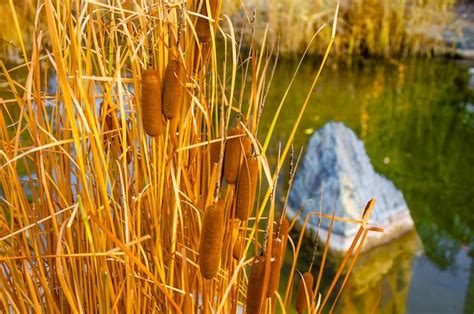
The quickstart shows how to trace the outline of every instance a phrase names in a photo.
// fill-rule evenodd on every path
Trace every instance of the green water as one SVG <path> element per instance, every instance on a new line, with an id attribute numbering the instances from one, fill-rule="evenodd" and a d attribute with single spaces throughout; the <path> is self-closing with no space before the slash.
<path id="1" fill-rule="evenodd" d="M 400 252 L 392 255 L 385 253 L 364 258 L 368 265 L 383 265 L 378 268 L 370 266 L 371 272 L 378 273 L 362 277 L 372 281 L 368 290 L 353 287 L 340 307 L 340 312 L 347 312 L 347 300 L 370 298 L 375 305 L 374 295 L 381 295 L 378 308 L 380 313 L 435 312 L 463 313 L 464 307 L 468 312 L 467 294 L 471 261 L 474 253 L 474 93 L 469 88 L 469 67 L 474 65 L 466 61 L 426 60 L 406 60 L 399 62 L 373 60 L 326 67 L 316 88 L 312 93 L 310 104 L 305 113 L 295 143 L 296 148 L 306 145 L 312 133 L 330 120 L 340 121 L 351 127 L 363 141 L 376 171 L 391 179 L 403 193 L 410 209 L 423 247 L 423 255 L 417 257 L 410 241 L 388 245 L 387 252 Z M 306 96 L 318 66 L 317 62 L 307 61 L 303 65 L 290 92 L 278 123 L 269 154 L 275 156 L 279 141 L 286 142 L 300 107 Z M 296 62 L 279 62 L 262 119 L 260 134 L 265 134 L 277 106 L 296 67 Z M 352 311 L 361 313 L 372 308 L 361 305 L 364 301 L 353 302 Z M 432 309 L 422 306 L 427 292 L 431 298 Z M 429 268 L 433 270 L 424 273 L 417 270 Z M 430 276 L 439 280 L 433 283 L 429 281 Z M 355 276 L 361 286 L 360 276 L 356 272 Z M 381 259 L 390 259 L 389 263 L 381 263 Z M 429 267 L 421 267 L 422 263 L 428 263 Z M 454 286 L 449 289 L 442 288 L 450 285 Z"/>

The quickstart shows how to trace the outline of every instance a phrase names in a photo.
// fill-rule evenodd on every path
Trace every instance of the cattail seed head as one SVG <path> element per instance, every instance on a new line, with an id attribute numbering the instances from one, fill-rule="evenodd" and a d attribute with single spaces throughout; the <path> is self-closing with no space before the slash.
<path id="1" fill-rule="evenodd" d="M 272 248 L 271 253 L 272 257 L 271 264 L 269 282 L 267 292 L 267 297 L 272 297 L 275 292 L 278 288 L 280 279 L 280 274 L 282 263 L 282 258 L 283 254 L 282 249 L 283 242 L 281 238 L 274 238 L 272 242 Z"/>
<path id="2" fill-rule="evenodd" d="M 241 137 L 233 138 L 227 139 L 226 144 L 225 152 L 224 169 L 224 177 L 227 183 L 232 184 L 236 183 L 239 175 L 239 171 L 241 154 L 242 150 Z M 233 128 L 228 130 L 227 136 L 229 137 L 231 136 L 242 135 L 246 132 L 242 129 L 237 128 Z"/>
<path id="3" fill-rule="evenodd" d="M 289 222 L 287 218 L 284 218 L 281 223 L 280 230 L 280 234 L 282 238 L 287 238 L 289 233 Z"/>
<path id="4" fill-rule="evenodd" d="M 247 291 L 246 308 L 246 313 L 253 314 L 257 314 L 261 312 L 262 305 L 266 287 L 265 280 L 265 256 L 258 255 L 254 257 L 251 267 L 250 275 L 249 275 Z"/>
<path id="5" fill-rule="evenodd" d="M 115 129 L 114 124 L 113 114 L 110 112 L 107 113 L 109 105 L 103 101 L 100 105 L 101 115 L 105 114 L 104 124 L 102 128 L 103 132 L 103 143 L 106 150 L 110 147 L 111 143 L 111 141 L 113 137 L 111 132 Z"/>
<path id="6" fill-rule="evenodd" d="M 207 42 L 202 42 L 200 45 L 196 43 L 196 47 L 194 52 L 193 71 L 195 73 L 199 72 L 205 65 L 207 65 L 211 51 L 211 43 Z"/>
<path id="7" fill-rule="evenodd" d="M 244 156 L 250 156 L 252 151 L 252 142 L 250 138 L 249 137 L 245 137 L 242 141 Z"/>
<path id="8" fill-rule="evenodd" d="M 242 255 L 243 246 L 243 242 L 240 240 L 238 240 L 234 243 L 232 253 L 234 259 L 239 260 L 241 259 Z"/>
<path id="9" fill-rule="evenodd" d="M 206 43 L 210 41 L 211 37 L 210 27 L 211 27 L 209 19 L 210 18 L 217 20 L 216 14 L 218 7 L 218 0 L 209 0 L 210 8 L 211 10 L 210 15 L 208 12 L 206 0 L 202 0 L 200 3 L 201 7 L 200 14 L 209 18 L 200 17 L 197 18 L 195 29 L 198 37 L 201 42 L 206 42 Z"/>
<path id="10" fill-rule="evenodd" d="M 223 242 L 224 226 L 224 211 L 222 202 L 218 202 L 217 204 L 213 204 L 208 206 L 205 211 L 202 225 L 202 229 L 199 247 L 199 264 L 201 273 L 205 279 L 212 279 L 217 273 L 219 267 L 221 252 Z"/>
<path id="11" fill-rule="evenodd" d="M 163 113 L 167 119 L 174 119 L 178 115 L 184 91 L 185 83 L 185 73 L 184 68 L 177 59 L 173 59 L 168 62 L 165 73 L 163 85 Z"/>
<path id="12" fill-rule="evenodd" d="M 282 240 L 282 264 L 285 257 L 285 254 L 288 241 L 289 231 L 289 222 L 285 217 L 281 223 L 280 230 L 280 237 Z"/>
<path id="13" fill-rule="evenodd" d="M 303 278 L 301 279 L 299 284 L 298 287 L 296 297 L 296 304 L 295 302 L 296 309 L 299 314 L 304 313 L 307 307 L 308 301 L 306 300 L 311 300 L 312 296 L 312 288 L 314 280 L 313 276 L 311 273 L 307 272 L 303 274 Z"/>
<path id="14" fill-rule="evenodd" d="M 222 142 L 218 141 L 220 142 L 215 142 L 211 143 L 209 148 L 210 150 L 210 159 L 211 165 L 219 162 L 221 148 Z"/>
<path id="15" fill-rule="evenodd" d="M 161 95 L 161 85 L 159 72 L 154 70 L 149 69 L 142 72 L 142 121 L 145 132 L 150 136 L 158 136 L 162 134 L 163 130 L 163 120 L 161 104 L 162 100 Z"/>
<path id="16" fill-rule="evenodd" d="M 251 158 L 245 158 L 240 172 L 237 190 L 236 209 L 236 217 L 242 221 L 246 221 L 249 217 L 252 211 L 255 196 L 258 177 L 258 160 L 255 158 L 249 157 Z"/>

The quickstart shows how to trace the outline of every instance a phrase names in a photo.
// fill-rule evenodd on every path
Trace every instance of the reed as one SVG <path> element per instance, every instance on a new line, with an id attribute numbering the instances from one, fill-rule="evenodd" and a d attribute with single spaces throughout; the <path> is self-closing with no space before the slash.
<path id="1" fill-rule="evenodd" d="M 199 249 L 199 265 L 201 273 L 205 279 L 211 279 L 215 277 L 219 268 L 224 232 L 224 211 L 222 202 L 208 206 L 205 211 L 203 221 Z"/>
<path id="2" fill-rule="evenodd" d="M 186 80 L 185 71 L 183 67 L 177 59 L 171 59 L 166 68 L 163 85 L 163 98 L 162 102 L 163 108 L 163 113 L 166 118 L 172 120 L 178 115 L 182 101 Z"/>
<path id="3" fill-rule="evenodd" d="M 237 187 L 236 206 L 236 216 L 239 220 L 244 221 L 248 219 L 251 214 L 253 207 L 255 196 L 257 184 L 259 170 L 258 165 L 258 159 L 254 157 L 250 157 L 244 159 L 240 173 Z"/>
<path id="4" fill-rule="evenodd" d="M 161 135 L 163 131 L 162 96 L 161 89 L 162 89 L 159 71 L 149 69 L 142 71 L 142 121 L 145 132 L 150 136 L 155 137 Z"/>

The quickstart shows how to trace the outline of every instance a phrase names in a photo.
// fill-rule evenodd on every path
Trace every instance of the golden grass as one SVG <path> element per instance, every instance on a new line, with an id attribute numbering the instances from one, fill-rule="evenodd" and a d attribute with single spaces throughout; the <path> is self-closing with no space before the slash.
<path id="1" fill-rule="evenodd" d="M 257 23 L 257 33 L 256 40 L 262 39 L 261 28 L 268 23 L 270 31 L 270 40 L 280 43 L 280 52 L 285 55 L 293 55 L 303 52 L 316 30 L 326 23 L 332 23 L 334 16 L 334 8 L 337 1 L 341 3 L 338 25 L 338 35 L 335 39 L 332 56 L 342 59 L 346 59 L 350 56 L 368 55 L 389 57 L 398 56 L 443 54 L 447 51 L 443 36 L 446 29 L 459 32 L 455 22 L 455 15 L 452 9 L 456 0 L 437 0 L 415 1 L 400 0 L 394 1 L 372 0 L 310 0 L 304 1 L 282 0 L 275 1 L 269 6 L 265 0 L 244 0 L 244 4 L 247 8 L 255 9 L 258 15 L 263 17 Z M 318 42 L 311 46 L 310 53 L 324 55 L 327 40 L 331 37 L 331 32 L 328 28 L 321 32 Z M 224 12 L 232 14 L 235 20 L 240 20 L 240 7 L 231 1 L 225 3 Z"/>
<path id="2" fill-rule="evenodd" d="M 69 312 L 159 312 L 172 313 L 209 312 L 230 313 L 248 304 L 247 295 L 252 295 L 253 267 L 262 256 L 271 256 L 275 216 L 275 185 L 310 97 L 299 108 L 299 117 L 281 153 L 276 169 L 270 169 L 265 153 L 271 140 L 277 114 L 263 146 L 255 136 L 272 59 L 267 57 L 265 44 L 259 49 L 251 46 L 247 56 L 236 39 L 230 19 L 223 15 L 219 20 L 220 2 L 206 1 L 205 6 L 217 4 L 211 20 L 202 15 L 203 1 L 165 3 L 160 1 L 128 1 L 123 5 L 117 1 L 62 1 L 41 0 L 29 2 L 35 9 L 35 32 L 26 37 L 17 29 L 18 42 L 32 42 L 31 49 L 25 48 L 25 63 L 12 69 L 0 62 L 1 69 L 10 97 L 0 100 L 0 180 L 2 196 L 0 218 L 0 311 L 22 313 L 31 311 L 52 313 Z M 256 185 L 258 191 L 252 215 L 245 223 L 235 219 L 235 185 L 222 184 L 225 141 L 236 140 L 239 149 L 245 151 L 241 138 L 249 137 L 260 170 Z M 186 70 L 181 107 L 173 120 L 163 120 L 157 104 L 167 65 L 176 56 Z M 259 302 L 263 313 L 290 310 L 292 303 L 290 293 L 297 260 L 309 216 L 304 220 L 296 248 L 290 236 L 292 266 L 287 291 L 275 291 L 273 301 L 265 298 L 271 258 L 264 259 Z M 214 219 L 205 208 L 219 209 L 219 226 L 222 230 L 221 248 L 216 249 L 211 261 L 217 260 L 211 281 L 201 274 L 203 266 L 198 243 L 208 241 L 207 228 Z M 205 20 L 210 34 L 208 42 L 203 42 L 195 27 L 198 20 Z M 361 225 L 362 233 L 370 231 L 366 216 L 359 221 L 337 217 L 331 218 Z M 235 119 L 244 133 L 226 137 L 226 131 Z M 328 45 L 324 59 L 314 76 L 311 91 L 318 80 L 333 41 L 333 36 Z M 9 13 L 17 20 L 17 11 L 11 0 Z M 216 50 L 216 36 L 221 38 L 223 50 Z M 231 255 L 237 242 L 240 249 L 237 259 Z M 226 32 L 217 26 L 217 20 L 226 25 Z M 221 239 L 221 230 L 209 234 Z M 26 71 L 26 77 L 18 78 L 18 71 Z M 311 307 L 323 309 L 310 299 Z M 218 199 L 223 200 L 223 206 L 215 207 Z M 152 69 L 152 84 L 146 77 Z M 318 214 L 324 219 L 332 216 Z"/>

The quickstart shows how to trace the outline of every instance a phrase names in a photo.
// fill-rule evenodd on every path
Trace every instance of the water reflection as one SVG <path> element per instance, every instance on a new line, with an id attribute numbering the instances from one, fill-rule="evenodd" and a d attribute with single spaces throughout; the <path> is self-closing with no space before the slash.
<path id="1" fill-rule="evenodd" d="M 406 313 L 406 308 L 407 300 L 412 274 L 412 266 L 415 253 L 420 251 L 421 246 L 417 233 L 413 231 L 404 235 L 398 239 L 388 244 L 376 248 L 360 256 L 337 305 L 335 313 L 373 313 L 375 308 L 380 313 L 388 314 L 393 313 Z"/>

